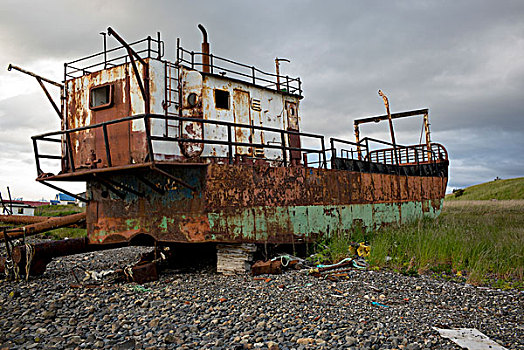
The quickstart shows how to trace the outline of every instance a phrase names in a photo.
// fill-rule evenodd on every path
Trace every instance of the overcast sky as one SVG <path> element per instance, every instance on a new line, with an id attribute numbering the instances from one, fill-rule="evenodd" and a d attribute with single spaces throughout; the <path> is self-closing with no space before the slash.
<path id="1" fill-rule="evenodd" d="M 17 1 L 3 0 L 0 13 L 0 190 L 5 199 L 7 185 L 14 196 L 29 199 L 52 198 L 56 192 L 34 181 L 36 174 L 30 136 L 60 129 L 58 118 L 35 80 L 18 72 L 7 72 L 8 63 L 12 63 L 57 81 L 63 79 L 63 63 L 102 50 L 102 36 L 98 34 L 111 26 L 129 42 L 161 32 L 166 45 L 166 58 L 174 61 L 177 36 L 187 49 L 199 50 L 201 39 L 197 24 L 202 23 L 208 30 L 212 53 L 254 65 L 266 71 L 274 71 L 274 57 L 285 57 L 293 62 L 282 64 L 282 74 L 301 76 L 305 96 L 300 107 L 302 130 L 353 140 L 352 119 L 384 114 L 384 106 L 376 91 L 383 90 L 389 98 L 392 112 L 429 107 L 432 140 L 446 145 L 450 158 L 449 188 L 463 187 L 495 179 L 524 176 L 524 1 L 248 1 L 244 0 L 232 1 Z M 398 142 L 402 144 L 419 143 L 421 120 L 416 119 L 395 121 Z M 389 138 L 387 123 L 362 126 L 361 134 Z M 67 186 L 74 191 L 83 191 L 78 185 Z M 50 90 L 57 96 L 58 90 L 51 86 Z M 110 37 L 109 46 L 116 45 Z"/>

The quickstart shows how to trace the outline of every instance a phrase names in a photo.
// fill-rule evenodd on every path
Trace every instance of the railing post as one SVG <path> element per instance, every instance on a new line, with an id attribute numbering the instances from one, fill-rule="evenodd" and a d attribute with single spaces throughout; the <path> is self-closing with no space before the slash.
<path id="1" fill-rule="evenodd" d="M 194 69 L 194 53 L 195 52 L 191 51 L 191 68 Z"/>
<path id="2" fill-rule="evenodd" d="M 252 80 L 253 84 L 256 84 L 255 71 L 255 67 L 253 66 L 251 67 L 252 73 Z"/>
<path id="3" fill-rule="evenodd" d="M 322 136 L 321 139 L 321 143 L 323 159 L 323 165 L 326 170 L 327 168 L 327 161 L 326 156 L 325 143 L 324 136 Z"/>
<path id="4" fill-rule="evenodd" d="M 40 176 L 42 173 L 42 171 L 40 167 L 39 156 L 38 152 L 38 148 L 36 139 L 33 138 L 33 144 L 35 159 L 36 164 L 37 168 L 37 176 Z"/>
<path id="5" fill-rule="evenodd" d="M 151 56 L 151 37 L 149 36 L 147 37 L 148 47 L 148 58 L 152 57 Z"/>
<path id="6" fill-rule="evenodd" d="M 157 46 L 158 52 L 157 59 L 161 59 L 162 55 L 161 57 L 161 45 L 160 32 L 157 32 Z"/>
<path id="7" fill-rule="evenodd" d="M 337 154 L 336 156 L 336 151 L 334 146 L 334 142 L 333 138 L 330 138 L 330 143 L 332 155 L 332 158 L 336 158 Z"/>
<path id="8" fill-rule="evenodd" d="M 148 149 L 149 161 L 154 164 L 154 155 L 151 137 L 151 132 L 150 125 L 151 123 L 149 114 L 148 114 L 144 116 L 144 120 L 146 132 L 146 136 L 148 145 Z"/>
<path id="9" fill-rule="evenodd" d="M 72 152 L 72 147 L 71 142 L 70 133 L 66 131 L 66 140 L 67 152 L 70 164 L 71 171 L 74 172 L 75 170 L 74 162 L 74 158 Z"/>
<path id="10" fill-rule="evenodd" d="M 228 136 L 228 154 L 229 164 L 232 164 L 233 162 L 233 154 L 232 139 L 232 135 L 231 126 L 229 125 L 227 126 Z"/>
<path id="11" fill-rule="evenodd" d="M 177 64 L 180 64 L 180 38 L 177 38 L 177 42 L 176 61 Z M 182 52 L 182 56 L 183 58 L 183 54 Z"/>
<path id="12" fill-rule="evenodd" d="M 105 123 L 102 127 L 103 129 L 104 143 L 105 145 L 106 155 L 108 167 L 112 167 L 112 163 L 109 145 L 107 129 L 107 125 Z"/>
<path id="13" fill-rule="evenodd" d="M 213 73 L 213 54 L 209 54 L 210 60 L 210 71 L 212 75 Z"/>
<path id="14" fill-rule="evenodd" d="M 287 157 L 286 148 L 285 135 L 284 131 L 281 131 L 281 143 L 282 147 L 283 157 L 284 166 L 287 166 Z"/>
<path id="15" fill-rule="evenodd" d="M 290 93 L 289 82 L 289 76 L 286 75 L 286 84 L 287 92 Z"/>

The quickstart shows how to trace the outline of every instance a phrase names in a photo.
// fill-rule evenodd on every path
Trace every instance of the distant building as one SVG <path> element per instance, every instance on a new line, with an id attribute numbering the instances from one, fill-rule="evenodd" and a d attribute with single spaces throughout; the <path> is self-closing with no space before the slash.
<path id="1" fill-rule="evenodd" d="M 33 216 L 36 208 L 43 205 L 47 205 L 51 204 L 48 202 L 30 201 L 16 200 L 9 201 L 3 201 L 3 205 L 0 208 L 2 215 L 9 215 L 12 207 L 12 215 L 18 215 Z"/>
<path id="2" fill-rule="evenodd" d="M 51 204 L 54 205 L 66 205 L 71 204 L 76 205 L 77 200 L 73 197 L 69 195 L 62 193 L 58 193 L 60 194 L 57 194 L 54 200 L 51 200 Z"/>

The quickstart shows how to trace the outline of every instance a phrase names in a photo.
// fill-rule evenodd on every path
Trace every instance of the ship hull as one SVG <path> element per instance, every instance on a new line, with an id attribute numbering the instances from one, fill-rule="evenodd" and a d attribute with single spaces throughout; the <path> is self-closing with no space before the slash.
<path id="1" fill-rule="evenodd" d="M 250 164 L 171 164 L 157 165 L 164 174 L 148 169 L 111 175 L 111 184 L 125 184 L 127 191 L 113 191 L 101 181 L 88 181 L 87 227 L 90 244 L 100 244 L 126 241 L 131 243 L 148 238 L 167 243 L 241 242 L 285 244 L 312 242 L 321 238 L 339 234 L 348 234 L 357 227 L 366 230 L 377 229 L 384 225 L 410 222 L 425 217 L 435 218 L 440 214 L 447 183 L 447 161 L 422 165 L 394 167 L 373 163 L 339 159 L 332 161 L 332 169 L 301 167 L 274 167 Z"/>

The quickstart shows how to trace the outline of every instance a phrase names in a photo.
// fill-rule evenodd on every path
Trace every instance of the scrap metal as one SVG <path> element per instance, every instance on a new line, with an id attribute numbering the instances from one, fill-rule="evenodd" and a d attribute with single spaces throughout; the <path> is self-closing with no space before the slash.
<path id="1" fill-rule="evenodd" d="M 58 228 L 65 227 L 84 221 L 86 218 L 86 212 L 81 212 L 83 213 L 79 213 L 61 217 L 51 217 L 44 221 L 36 221 L 32 224 L 17 228 L 12 228 L 5 231 L 7 234 L 8 232 L 10 238 L 14 239 L 23 237 L 27 237 Z M 4 239 L 3 237 L 0 237 L 0 241 Z"/>
<path id="2" fill-rule="evenodd" d="M 449 163 L 446 148 L 430 141 L 428 109 L 391 113 L 388 99 L 381 91 L 387 115 L 354 120 L 355 142 L 303 132 L 300 128 L 301 79 L 280 75 L 279 58 L 275 59 L 276 73 L 266 73 L 252 66 L 210 54 L 207 30 L 199 24 L 203 37 L 200 53 L 184 49 L 177 39 L 176 62 L 163 60 L 163 41 L 151 37 L 129 44 L 110 27 L 107 31 L 121 46 L 65 64 L 64 73 L 63 129 L 32 137 L 39 183 L 68 193 L 52 183 L 60 181 L 80 181 L 86 183 L 86 209 L 85 218 L 89 245 L 150 243 L 161 244 L 210 243 L 224 245 L 255 244 L 284 244 L 292 246 L 338 235 L 348 235 L 355 227 L 371 230 L 390 224 L 403 223 L 425 217 L 434 218 L 440 214 L 447 184 Z M 396 142 L 392 119 L 423 114 L 426 144 L 402 145 Z M 391 142 L 360 136 L 359 124 L 389 120 Z M 59 155 L 41 153 L 39 144 L 58 141 L 63 146 Z M 55 174 L 42 169 L 41 158 L 60 161 L 61 171 Z M 26 235 L 54 227 L 49 220 L 26 229 Z M 97 106 L 91 104 L 92 96 L 100 96 Z M 8 233 L 13 236 L 24 233 L 16 230 Z"/>

